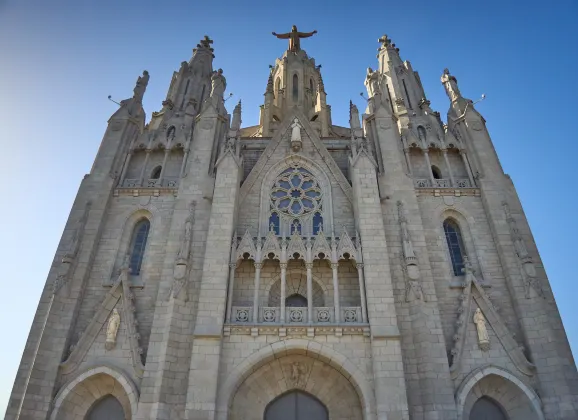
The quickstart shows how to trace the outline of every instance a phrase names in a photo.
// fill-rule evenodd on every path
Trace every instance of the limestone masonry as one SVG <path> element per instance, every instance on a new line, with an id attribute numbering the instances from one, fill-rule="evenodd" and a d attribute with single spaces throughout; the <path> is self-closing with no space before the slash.
<path id="1" fill-rule="evenodd" d="M 12 420 L 132 419 L 259 420 L 344 419 L 387 420 L 565 420 L 578 419 L 578 374 L 544 268 L 513 184 L 502 169 L 484 122 L 471 100 L 461 95 L 456 78 L 446 69 L 440 78 L 450 102 L 446 125 L 430 107 L 418 75 L 387 36 L 381 37 L 376 70 L 368 69 L 365 80 L 369 100 L 363 114 L 351 103 L 349 128 L 333 125 L 320 68 L 301 47 L 317 32 L 299 32 L 295 26 L 289 33 L 273 34 L 290 44 L 269 72 L 258 126 L 242 127 L 240 101 L 230 115 L 224 107 L 226 80 L 222 70 L 213 70 L 213 42 L 206 36 L 173 76 L 162 109 L 146 124 L 142 101 L 149 79 L 148 71 L 138 78 L 132 98 L 122 101 L 110 120 L 92 168 L 80 186 L 44 289 L 20 365 L 5 418 Z"/>

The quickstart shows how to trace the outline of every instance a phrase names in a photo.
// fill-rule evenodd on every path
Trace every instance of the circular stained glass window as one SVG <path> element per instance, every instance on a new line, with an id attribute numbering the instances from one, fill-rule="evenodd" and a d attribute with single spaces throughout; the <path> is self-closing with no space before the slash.
<path id="1" fill-rule="evenodd" d="M 318 183 L 311 173 L 305 169 L 300 167 L 292 167 L 284 171 L 279 175 L 271 192 L 271 201 L 273 208 L 292 216 L 300 216 L 316 210 L 320 207 L 322 194 Z"/>

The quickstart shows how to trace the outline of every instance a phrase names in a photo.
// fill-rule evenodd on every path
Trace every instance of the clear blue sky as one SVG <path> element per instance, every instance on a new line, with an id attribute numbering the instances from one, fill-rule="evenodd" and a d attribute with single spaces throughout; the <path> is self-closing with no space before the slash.
<path id="1" fill-rule="evenodd" d="M 211 1 L 0 0 L 0 129 L 2 196 L 0 208 L 0 263 L 4 297 L 0 310 L 2 344 L 0 348 L 0 414 L 4 411 L 41 291 L 79 184 L 91 166 L 109 117 L 117 107 L 106 99 L 109 94 L 117 101 L 131 96 L 137 76 L 146 68 L 151 76 L 144 104 L 148 116 L 160 108 L 173 73 L 206 33 L 214 39 L 215 68 L 223 67 L 229 90 L 235 94 L 228 107 L 243 99 L 243 125 L 256 125 L 267 81 L 268 67 L 286 48 L 286 41 L 273 38 L 271 31 L 285 32 L 295 23 L 302 31 L 319 30 L 315 37 L 302 41 L 302 47 L 321 65 L 334 124 L 347 125 L 349 99 L 353 99 L 361 110 L 365 108 L 360 95 L 367 66 L 376 67 L 377 38 L 386 32 L 419 73 L 433 108 L 445 115 L 449 105 L 439 80 L 445 66 L 458 78 L 462 94 L 475 100 L 484 92 L 488 98 L 476 107 L 484 115 L 504 169 L 513 178 L 543 258 L 574 352 L 578 347 L 578 312 L 575 295 L 578 227 L 578 141 L 576 128 L 578 4 L 575 0 L 454 2 L 414 1 L 295 1 L 275 2 Z"/>

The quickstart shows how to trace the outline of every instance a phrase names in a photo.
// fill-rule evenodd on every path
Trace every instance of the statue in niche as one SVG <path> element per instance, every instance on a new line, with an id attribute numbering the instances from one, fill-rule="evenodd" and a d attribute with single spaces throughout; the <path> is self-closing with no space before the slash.
<path id="1" fill-rule="evenodd" d="M 489 336 L 486 325 L 486 321 L 484 316 L 480 308 L 478 307 L 475 312 L 473 319 L 476 326 L 478 337 L 478 343 L 481 350 L 485 351 L 489 350 L 490 346 L 490 341 Z"/>
<path id="2" fill-rule="evenodd" d="M 117 309 L 115 308 L 110 315 L 109 320 L 107 325 L 105 347 L 108 351 L 109 350 L 113 349 L 116 343 L 116 339 L 120 325 L 120 315 Z"/>
<path id="3" fill-rule="evenodd" d="M 211 77 L 211 90 L 210 97 L 217 97 L 221 99 L 223 98 L 226 87 L 226 79 L 223 75 L 223 70 L 218 68 L 218 71 L 214 71 Z"/>
<path id="4" fill-rule="evenodd" d="M 443 70 L 443 74 L 441 77 L 441 81 L 445 89 L 448 96 L 452 102 L 462 97 L 457 84 L 457 80 L 454 76 L 450 74 L 449 70 L 447 68 Z"/>
<path id="5" fill-rule="evenodd" d="M 297 152 L 300 150 L 302 146 L 301 131 L 302 126 L 300 125 L 299 120 L 295 117 L 294 121 L 291 126 L 292 131 L 291 134 L 291 146 L 293 150 L 293 151 Z"/>

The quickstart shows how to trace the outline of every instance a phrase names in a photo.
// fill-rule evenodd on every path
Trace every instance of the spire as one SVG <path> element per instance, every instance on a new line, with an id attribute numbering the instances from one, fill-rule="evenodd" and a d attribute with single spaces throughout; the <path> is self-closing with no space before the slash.
<path id="1" fill-rule="evenodd" d="M 235 107 L 233 112 L 233 116 L 231 125 L 231 129 L 234 130 L 239 130 L 241 126 L 242 121 L 241 120 L 241 112 L 242 110 L 241 101 L 240 99 L 238 103 Z"/>
<path id="2" fill-rule="evenodd" d="M 318 65 L 316 68 L 316 69 L 318 73 L 318 91 L 324 93 L 325 93 L 324 84 L 322 77 L 321 70 L 320 72 L 321 66 L 322 65 Z"/>
<path id="3" fill-rule="evenodd" d="M 193 60 L 197 54 L 206 53 L 210 53 L 211 57 L 214 58 L 214 50 L 211 46 L 213 42 L 215 41 L 211 40 L 209 36 L 205 35 L 203 39 L 197 44 L 197 48 L 193 48 Z"/>
<path id="4" fill-rule="evenodd" d="M 378 50 L 379 65 L 379 69 L 381 72 L 385 72 L 387 67 L 386 64 L 391 61 L 394 66 L 402 64 L 401 58 L 399 54 L 399 50 L 396 46 L 387 35 L 384 35 L 378 39 L 381 44 Z"/>
<path id="5" fill-rule="evenodd" d="M 350 125 L 351 129 L 357 129 L 361 128 L 359 118 L 359 112 L 357 107 L 350 99 Z"/>
<path id="6" fill-rule="evenodd" d="M 268 79 L 265 95 L 270 94 L 274 94 L 274 87 L 273 76 L 273 72 L 270 72 Z"/>

